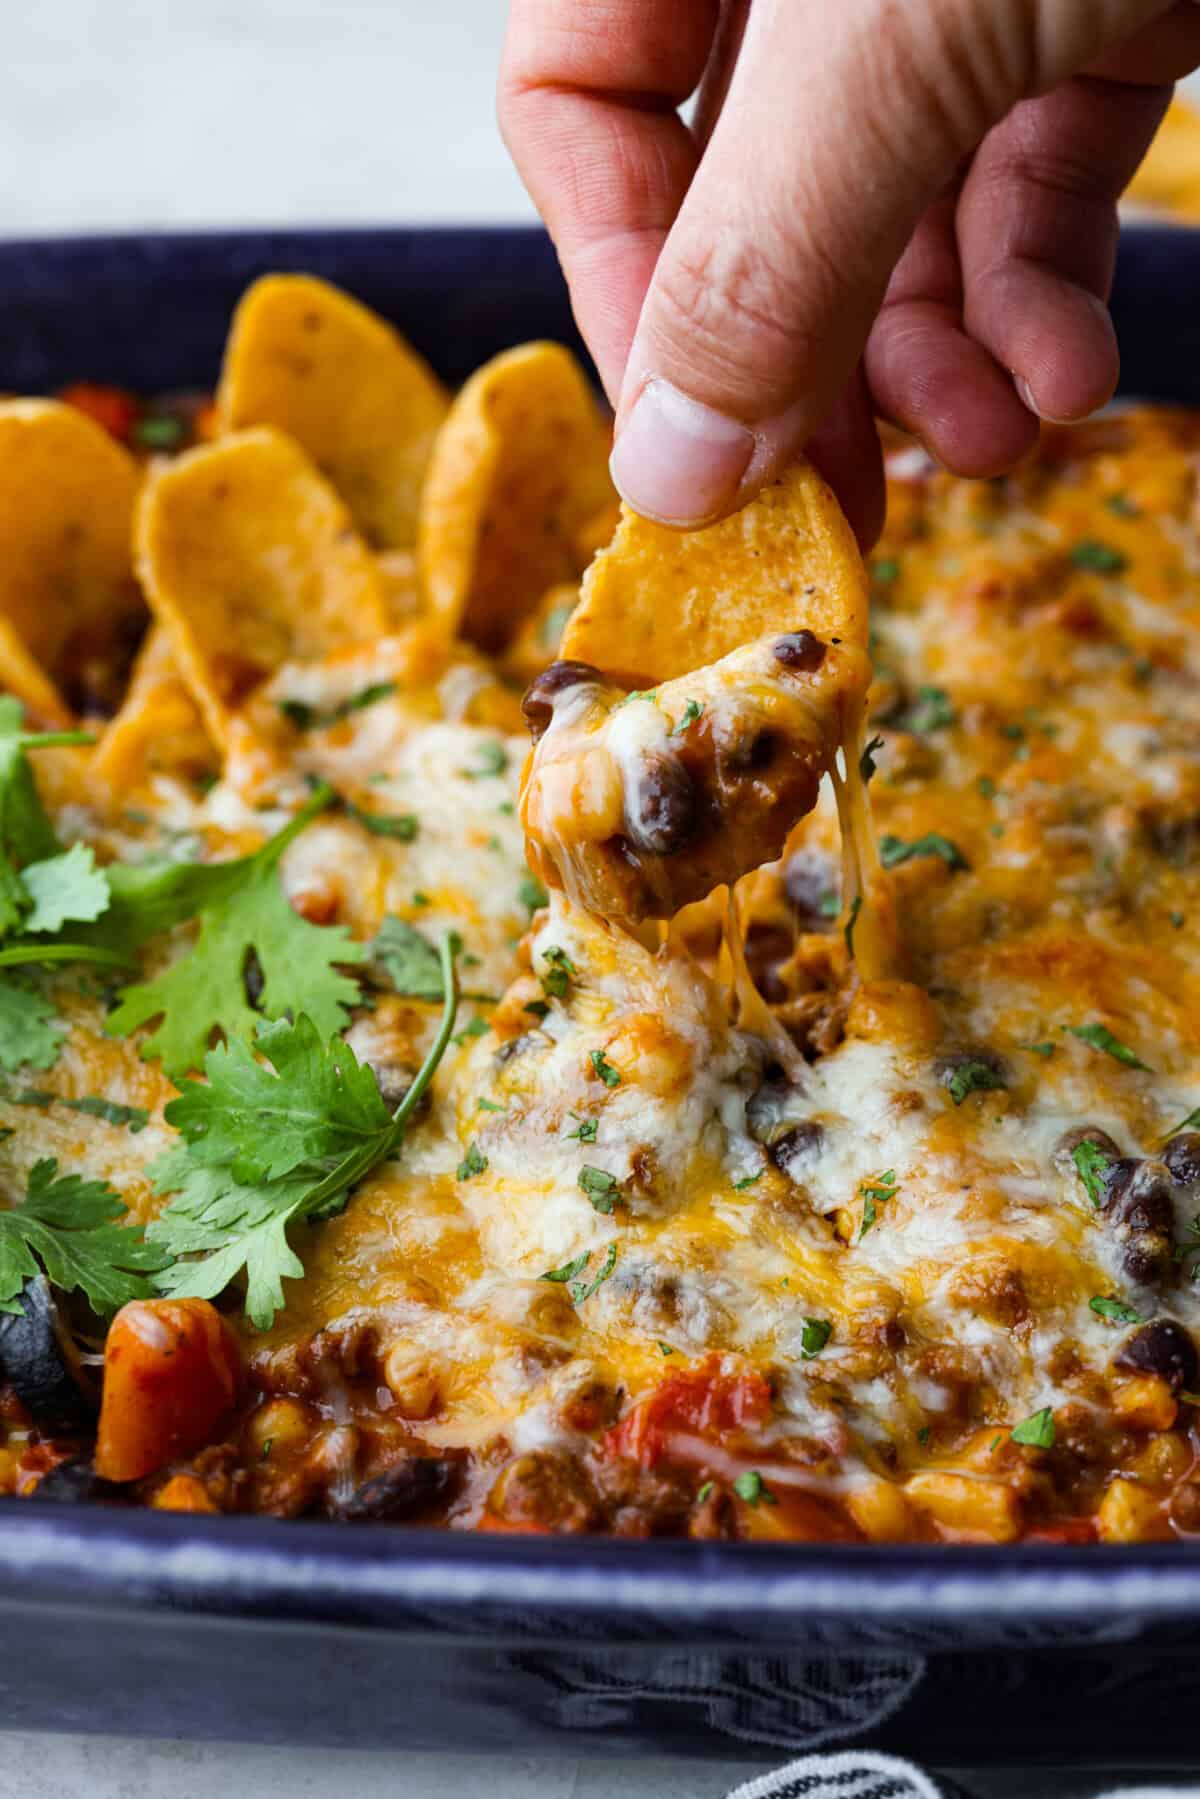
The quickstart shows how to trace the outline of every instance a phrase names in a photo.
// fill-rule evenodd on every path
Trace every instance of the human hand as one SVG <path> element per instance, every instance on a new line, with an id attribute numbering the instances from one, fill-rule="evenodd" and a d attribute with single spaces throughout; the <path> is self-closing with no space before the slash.
<path id="1" fill-rule="evenodd" d="M 579 324 L 617 414 L 613 478 L 634 509 L 669 524 L 693 525 L 735 509 L 804 444 L 834 483 L 863 542 L 877 535 L 883 509 L 875 412 L 914 433 L 940 462 L 962 475 L 991 476 L 1011 467 L 1035 441 L 1038 419 L 1081 419 L 1112 396 L 1119 365 L 1107 303 L 1117 240 L 1116 201 L 1151 142 L 1176 78 L 1200 62 L 1200 4 L 1162 0 L 513 0 L 499 92 L 500 127 L 559 250 Z M 693 127 L 676 110 L 700 86 Z"/>

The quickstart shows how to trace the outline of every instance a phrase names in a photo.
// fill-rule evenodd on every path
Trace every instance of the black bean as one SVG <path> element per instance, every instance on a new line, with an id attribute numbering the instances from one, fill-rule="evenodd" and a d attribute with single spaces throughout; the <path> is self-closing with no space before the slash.
<path id="1" fill-rule="evenodd" d="M 1154 1231 L 1170 1234 L 1174 1227 L 1175 1219 L 1172 1185 L 1169 1172 L 1161 1162 L 1122 1156 L 1111 1162 L 1100 1175 L 1102 1192 L 1101 1209 L 1116 1222 L 1125 1225 L 1134 1232 Z"/>
<path id="2" fill-rule="evenodd" d="M 43 1476 L 33 1491 L 32 1498 L 57 1502 L 126 1502 L 129 1497 L 128 1488 L 98 1476 L 90 1461 L 81 1458 L 59 1462 Z"/>
<path id="3" fill-rule="evenodd" d="M 1189 1187 L 1200 1181 L 1200 1132 L 1184 1131 L 1173 1137 L 1163 1151 L 1162 1160 L 1173 1180 L 1178 1186 Z"/>
<path id="4" fill-rule="evenodd" d="M 799 849 L 788 858 L 783 868 L 783 882 L 785 894 L 796 915 L 798 924 L 807 932 L 830 931 L 835 928 L 837 911 L 837 875 L 827 855 L 816 849 Z"/>
<path id="5" fill-rule="evenodd" d="M 670 855 L 682 849 L 692 835 L 696 818 L 696 792 L 690 776 L 679 760 L 669 753 L 653 752 L 643 757 L 635 789 L 626 802 L 626 829 L 629 840 L 638 850 L 657 855 Z"/>
<path id="6" fill-rule="evenodd" d="M 536 677 L 529 687 L 522 702 L 522 710 L 535 744 L 550 725 L 556 699 L 569 689 L 582 684 L 601 684 L 604 678 L 594 666 L 581 661 L 560 660 L 553 662 Z"/>
<path id="7" fill-rule="evenodd" d="M 790 959 L 794 948 L 794 933 L 791 928 L 756 920 L 747 928 L 744 948 L 748 971 L 757 990 L 770 1003 L 780 1003 L 788 997 L 789 989 L 779 973 L 779 968 Z"/>
<path id="8" fill-rule="evenodd" d="M 1185 1329 L 1173 1320 L 1160 1318 L 1140 1326 L 1122 1346 L 1114 1359 L 1117 1366 L 1159 1376 L 1169 1383 L 1173 1392 L 1195 1388 L 1200 1362 L 1193 1339 Z"/>
<path id="9" fill-rule="evenodd" d="M 751 730 L 744 731 L 731 742 L 723 746 L 721 757 L 721 773 L 728 779 L 739 781 L 747 774 L 760 774 L 766 771 L 775 760 L 780 745 L 776 734 L 768 730 Z"/>
<path id="10" fill-rule="evenodd" d="M 1100 1127 L 1084 1126 L 1071 1129 L 1064 1133 L 1056 1145 L 1052 1155 L 1054 1166 L 1063 1174 L 1074 1177 L 1078 1173 L 1073 1158 L 1073 1152 L 1085 1142 L 1092 1144 L 1105 1155 L 1114 1158 L 1120 1157 L 1120 1149 L 1114 1139 Z"/>
<path id="11" fill-rule="evenodd" d="M 766 1078 L 748 1101 L 746 1111 L 747 1128 L 757 1142 L 767 1144 L 778 1131 L 782 1122 L 781 1115 L 796 1091 L 781 1070 L 774 1072 L 768 1070 Z"/>
<path id="12" fill-rule="evenodd" d="M 821 666 L 826 656 L 826 645 L 806 629 L 778 637 L 773 647 L 774 656 L 779 663 L 790 671 L 812 673 Z"/>
<path id="13" fill-rule="evenodd" d="M 767 1150 L 768 1158 L 790 1179 L 799 1183 L 805 1170 L 819 1156 L 824 1140 L 824 1132 L 819 1122 L 808 1120 L 793 1126 L 771 1142 Z"/>
<path id="14" fill-rule="evenodd" d="M 333 1515 L 341 1521 L 400 1521 L 426 1509 L 447 1490 L 456 1464 L 447 1460 L 405 1455 L 382 1473 L 365 1482 L 346 1499 L 333 1502 Z"/>

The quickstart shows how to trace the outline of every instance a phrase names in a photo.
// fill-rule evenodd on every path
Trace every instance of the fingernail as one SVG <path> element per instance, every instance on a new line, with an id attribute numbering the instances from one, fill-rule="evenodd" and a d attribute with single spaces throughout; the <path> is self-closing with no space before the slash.
<path id="1" fill-rule="evenodd" d="M 753 432 L 685 395 L 663 378 L 652 378 L 643 388 L 619 434 L 610 461 L 611 476 L 620 494 L 635 512 L 664 524 L 688 527 L 703 523 L 721 512 L 735 496 L 756 447 Z"/>
<path id="2" fill-rule="evenodd" d="M 1027 410 L 1044 422 L 1055 424 L 1067 424 L 1080 422 L 1078 418 L 1074 419 L 1054 415 L 1040 407 L 1034 396 L 1027 380 L 1023 376 L 1013 373 L 1013 381 L 1018 397 Z"/>

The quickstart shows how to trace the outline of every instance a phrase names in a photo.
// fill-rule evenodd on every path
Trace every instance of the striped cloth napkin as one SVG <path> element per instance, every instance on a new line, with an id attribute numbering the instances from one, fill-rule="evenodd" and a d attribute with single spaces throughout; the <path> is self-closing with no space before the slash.
<path id="1" fill-rule="evenodd" d="M 879 1753 L 851 1752 L 803 1757 L 731 1790 L 726 1799 L 972 1799 L 965 1789 L 940 1777 L 935 1780 L 908 1761 Z M 1196 1789 L 1141 1785 L 1136 1788 L 1111 1789 L 1096 1795 L 1096 1799 L 1190 1799 L 1196 1799 Z"/>

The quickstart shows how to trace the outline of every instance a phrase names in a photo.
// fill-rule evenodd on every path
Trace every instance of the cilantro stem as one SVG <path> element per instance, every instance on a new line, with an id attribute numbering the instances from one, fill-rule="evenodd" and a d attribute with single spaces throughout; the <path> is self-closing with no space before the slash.
<path id="1" fill-rule="evenodd" d="M 399 1139 L 410 1117 L 426 1091 L 444 1055 L 454 1029 L 459 999 L 459 991 L 456 964 L 457 943 L 454 933 L 446 932 L 438 945 L 443 987 L 443 1012 L 437 1035 L 412 1084 L 393 1114 L 393 1142 Z"/>
<path id="2" fill-rule="evenodd" d="M 455 1021 L 459 996 L 456 965 L 457 944 L 454 933 L 446 933 L 438 946 L 444 996 L 443 1011 L 438 1033 L 413 1082 L 392 1116 L 391 1127 L 382 1143 L 376 1137 L 345 1158 L 316 1186 L 306 1195 L 303 1210 L 305 1215 L 312 1216 L 329 1200 L 347 1192 L 374 1167 L 389 1156 L 401 1140 L 407 1123 L 428 1087 L 450 1041 Z"/>
<path id="3" fill-rule="evenodd" d="M 124 969 L 130 967 L 130 957 L 119 952 L 92 945 L 63 943 L 32 943 L 18 944 L 0 950 L 0 966 L 11 966 L 34 963 L 71 961 L 90 962 Z"/>
<path id="4" fill-rule="evenodd" d="M 93 746 L 98 740 L 95 734 L 84 731 L 61 731 L 29 734 L 23 734 L 18 741 L 22 751 L 45 747 Z"/>
<path id="5" fill-rule="evenodd" d="M 256 853 L 265 862 L 276 864 L 285 850 L 316 816 L 329 808 L 336 798 L 333 788 L 322 781 L 313 790 L 311 796 L 285 827 Z"/>

